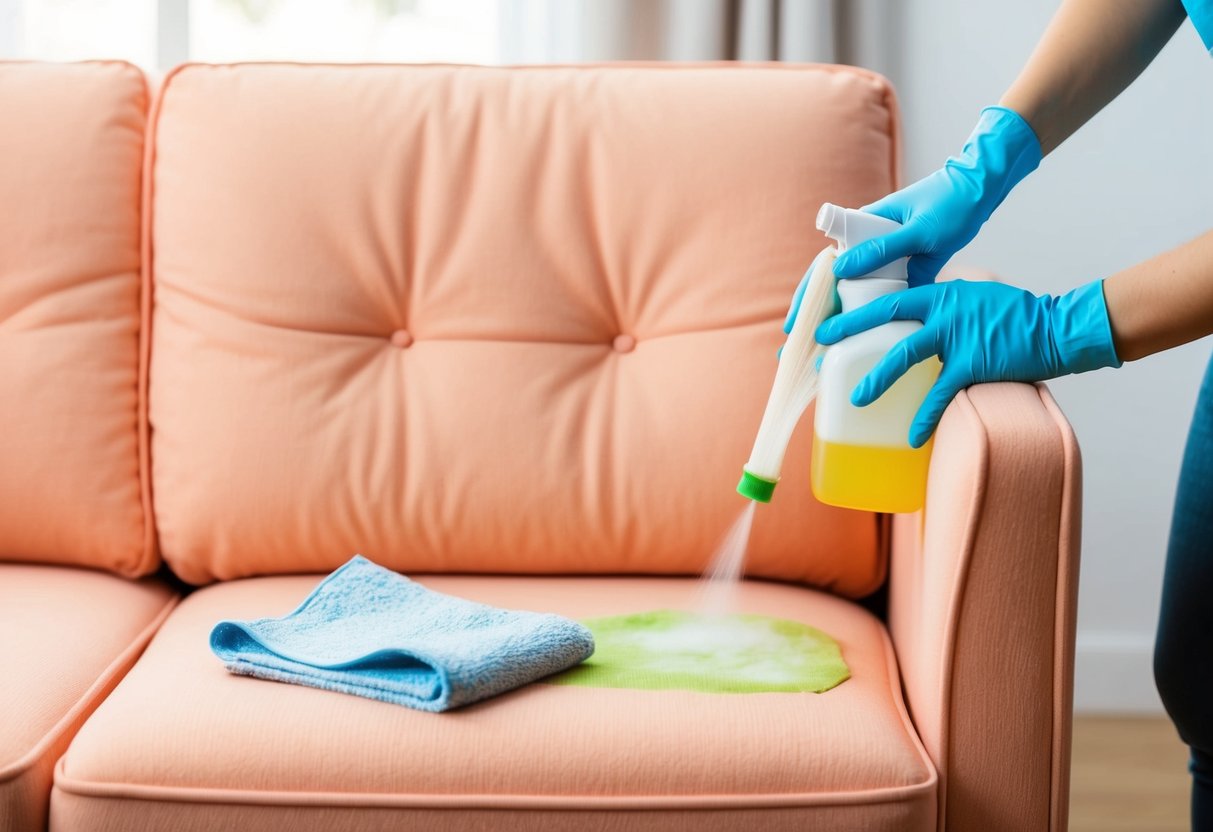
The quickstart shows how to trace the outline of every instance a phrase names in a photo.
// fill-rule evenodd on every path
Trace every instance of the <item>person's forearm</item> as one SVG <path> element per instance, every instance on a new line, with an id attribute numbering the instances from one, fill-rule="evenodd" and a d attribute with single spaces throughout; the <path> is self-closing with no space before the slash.
<path id="1" fill-rule="evenodd" d="M 1064 0 L 1022 72 L 1001 99 L 1000 104 L 1018 113 L 1032 126 L 1046 156 L 1128 86 L 1154 58 L 1187 16 L 1180 0 Z"/>
<path id="2" fill-rule="evenodd" d="M 1188 243 L 1109 277 L 1104 282 L 1104 293 L 1116 351 L 1121 361 L 1130 361 L 1213 334 L 1213 232 L 1209 232 Z"/>

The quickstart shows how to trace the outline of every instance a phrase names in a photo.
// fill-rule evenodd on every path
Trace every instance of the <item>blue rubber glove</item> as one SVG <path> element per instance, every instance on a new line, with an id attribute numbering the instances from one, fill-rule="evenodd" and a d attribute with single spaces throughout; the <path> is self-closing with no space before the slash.
<path id="1" fill-rule="evenodd" d="M 1041 164 L 1042 148 L 1031 126 L 1015 112 L 1003 107 L 987 107 L 982 111 L 978 123 L 958 156 L 950 157 L 940 171 L 861 209 L 902 224 L 900 229 L 841 252 L 833 267 L 838 278 L 861 277 L 899 258 L 909 256 L 908 273 L 911 287 L 933 282 L 944 264 L 974 237 L 1015 185 Z"/>
<path id="2" fill-rule="evenodd" d="M 850 403 L 861 408 L 875 401 L 914 365 L 936 354 L 944 361 L 941 374 L 921 406 L 910 428 L 909 443 L 919 448 L 930 438 L 943 412 L 957 392 L 975 383 L 998 381 L 1035 381 L 1122 364 L 1115 352 L 1101 279 L 1060 296 L 1035 296 L 1025 290 L 996 282 L 970 282 L 957 280 L 921 286 L 878 298 L 851 312 L 828 319 L 815 331 L 818 342 L 826 345 L 893 320 L 920 320 L 924 327 L 895 345 L 854 388 Z"/>

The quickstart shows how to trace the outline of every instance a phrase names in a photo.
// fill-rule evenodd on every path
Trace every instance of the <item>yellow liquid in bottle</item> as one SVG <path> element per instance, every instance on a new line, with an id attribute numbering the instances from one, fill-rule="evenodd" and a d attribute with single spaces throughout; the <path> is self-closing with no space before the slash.
<path id="1" fill-rule="evenodd" d="M 861 446 L 828 442 L 821 439 L 814 433 L 812 455 L 811 482 L 814 495 L 820 502 L 841 507 L 885 513 L 908 513 L 920 510 L 925 502 L 926 481 L 933 439 L 918 449 Z"/>

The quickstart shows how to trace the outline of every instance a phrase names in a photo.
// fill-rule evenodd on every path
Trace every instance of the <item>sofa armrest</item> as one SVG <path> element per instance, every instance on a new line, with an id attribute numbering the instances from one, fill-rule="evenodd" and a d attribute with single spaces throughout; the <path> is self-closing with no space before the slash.
<path id="1" fill-rule="evenodd" d="M 940 775 L 940 829 L 1063 831 L 1066 827 L 1077 575 L 1079 552 L 1081 466 L 1078 447 L 1071 428 L 1044 385 L 1001 383 L 976 386 L 958 395 L 945 414 L 936 436 L 925 513 L 896 517 L 893 524 L 888 625 L 897 651 L 909 710 Z"/>

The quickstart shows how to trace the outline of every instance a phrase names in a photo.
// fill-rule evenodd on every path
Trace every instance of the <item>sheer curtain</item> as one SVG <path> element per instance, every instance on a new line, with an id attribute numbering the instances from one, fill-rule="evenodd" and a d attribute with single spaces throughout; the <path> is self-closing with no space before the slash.
<path id="1" fill-rule="evenodd" d="M 637 60 L 699 61 L 704 60 L 766 60 L 852 63 L 887 72 L 894 64 L 901 3 L 897 0 L 501 0 L 501 57 L 504 63 L 523 63 Z"/>

